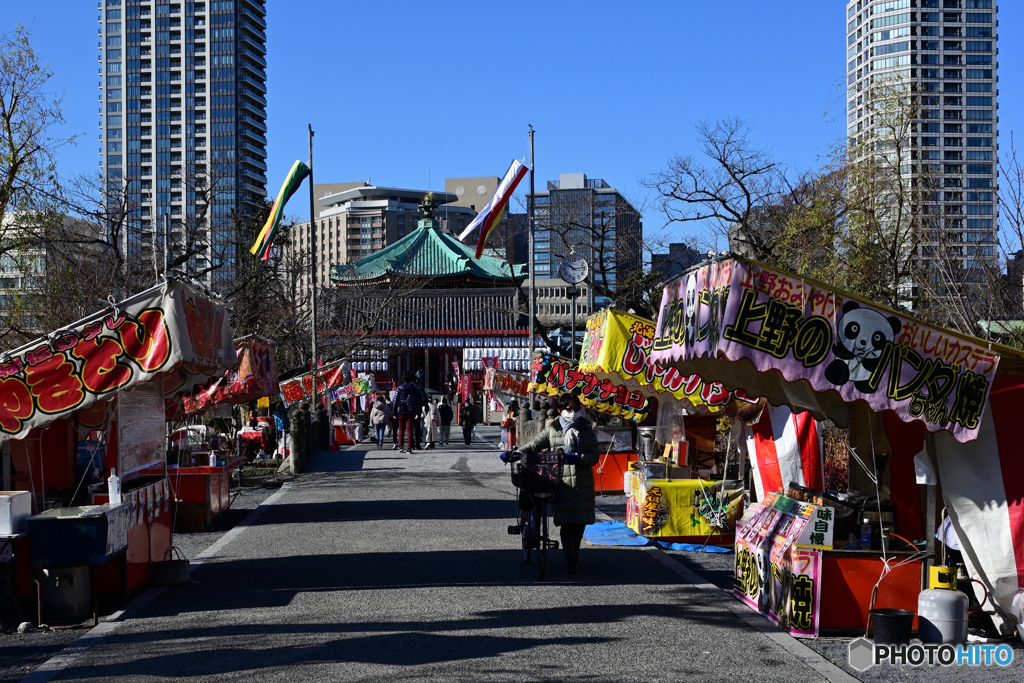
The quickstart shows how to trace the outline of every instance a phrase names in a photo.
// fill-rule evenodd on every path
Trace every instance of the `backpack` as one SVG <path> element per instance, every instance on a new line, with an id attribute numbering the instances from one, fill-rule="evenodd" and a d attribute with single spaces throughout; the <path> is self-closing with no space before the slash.
<path id="1" fill-rule="evenodd" d="M 398 398 L 397 399 L 398 406 L 401 413 L 418 415 L 422 406 L 420 392 L 418 388 L 410 383 L 400 386 Z"/>

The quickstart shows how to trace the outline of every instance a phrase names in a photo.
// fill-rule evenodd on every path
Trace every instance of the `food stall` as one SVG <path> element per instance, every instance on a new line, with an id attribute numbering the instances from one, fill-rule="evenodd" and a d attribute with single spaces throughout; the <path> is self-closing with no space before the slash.
<path id="1" fill-rule="evenodd" d="M 721 414 L 749 420 L 760 414 L 764 401 L 748 398 L 742 390 L 729 392 L 720 383 L 705 381 L 697 374 L 683 375 L 673 368 L 662 369 L 648 363 L 655 330 L 655 322 L 614 309 L 605 309 L 587 321 L 579 368 L 603 381 L 618 382 L 646 397 L 657 409 L 656 428 L 642 427 L 638 431 L 649 440 L 638 445 L 645 461 L 662 460 L 660 465 L 623 463 L 626 468 L 624 486 L 627 496 L 627 524 L 639 535 L 676 542 L 721 544 L 732 543 L 731 526 L 741 510 L 736 486 L 724 494 L 721 483 L 708 480 L 709 476 L 722 474 L 714 461 L 717 421 Z M 638 452 L 624 454 L 627 461 L 637 460 Z M 643 421 L 647 416 L 633 415 L 632 420 Z M 706 515 L 715 509 L 710 516 L 719 526 L 712 525 Z"/>
<path id="2" fill-rule="evenodd" d="M 340 362 L 332 366 L 321 368 L 316 371 L 297 376 L 281 383 L 280 387 L 281 395 L 286 406 L 301 402 L 313 402 L 314 377 L 316 382 L 316 393 L 319 401 L 323 403 L 326 398 L 331 410 L 332 441 L 337 444 L 349 444 L 356 443 L 362 439 L 362 425 L 352 417 L 354 410 L 349 410 L 347 414 L 337 411 L 338 401 L 349 401 L 376 394 L 376 383 L 374 375 L 370 373 L 353 373 L 348 362 Z"/>
<path id="3" fill-rule="evenodd" d="M 931 325 L 819 282 L 739 257 L 716 258 L 689 271 L 665 287 L 650 355 L 655 367 L 698 376 L 767 400 L 770 406 L 849 428 L 851 489 L 871 496 L 860 511 L 876 507 L 870 546 L 851 551 L 838 508 L 832 548 L 806 549 L 823 568 L 813 597 L 821 612 L 812 616 L 822 628 L 865 628 L 872 587 L 877 587 L 877 607 L 914 607 L 925 566 L 935 561 L 934 536 L 943 505 L 957 535 L 970 576 L 983 584 L 990 598 L 978 591 L 976 596 L 1000 633 L 1010 635 L 1016 627 L 1010 604 L 1024 580 L 1024 518 L 1017 510 L 1024 495 L 1024 477 L 1018 464 L 1024 447 L 1014 429 L 1024 390 L 1024 353 Z M 902 557 L 895 547 L 898 539 L 927 540 L 929 550 Z M 737 579 L 759 587 L 769 564 L 756 561 L 757 581 L 750 574 L 751 566 L 737 567 Z M 765 529 L 753 555 L 772 555 L 778 533 Z M 766 490 L 753 516 L 777 500 L 766 494 L 788 492 Z M 753 518 L 747 516 L 738 528 L 743 538 Z M 788 577 L 791 609 L 794 604 L 792 574 Z M 902 564 L 902 572 L 889 571 L 894 564 Z M 750 445 L 747 433 L 738 442 Z"/>
<path id="4" fill-rule="evenodd" d="M 169 504 L 171 494 L 164 468 L 166 439 L 165 396 L 182 394 L 235 366 L 237 361 L 224 304 L 174 279 L 163 283 L 17 349 L 0 354 L 0 443 L 10 452 L 10 470 L 3 474 L 14 490 L 29 491 L 33 516 L 28 521 L 28 535 L 16 558 L 19 595 L 31 595 L 32 569 L 67 569 L 68 556 L 57 550 L 75 547 L 83 528 L 103 528 L 107 541 L 102 552 L 90 553 L 88 566 L 100 566 L 96 583 L 100 590 L 134 591 L 148 579 L 150 563 L 164 560 L 171 543 Z M 121 501 L 106 505 L 104 479 L 116 471 Z M 106 562 L 113 557 L 123 558 L 117 563 Z"/>
<path id="5" fill-rule="evenodd" d="M 238 448 L 234 453 L 222 447 L 217 448 L 206 438 L 197 439 L 195 444 L 188 438 L 171 441 L 176 451 L 167 468 L 174 504 L 172 515 L 176 532 L 206 531 L 215 519 L 230 503 L 230 482 L 233 471 L 245 464 L 250 454 L 271 452 L 270 429 L 238 432 Z M 255 334 L 233 340 L 239 367 L 211 380 L 192 394 L 167 400 L 167 418 L 186 423 L 218 406 L 236 405 L 278 394 L 279 386 L 273 343 Z M 142 471 L 143 476 L 156 474 L 152 468 Z M 184 432 L 189 436 L 196 434 L 187 425 Z"/>
<path id="6" fill-rule="evenodd" d="M 489 423 L 488 412 L 499 412 L 503 416 L 501 420 L 501 444 L 503 449 L 514 448 L 517 444 L 517 438 L 515 417 L 509 415 L 509 405 L 513 399 L 523 402 L 528 398 L 529 375 L 525 373 L 518 373 L 491 366 L 486 369 L 484 378 L 485 406 L 491 410 L 485 411 L 484 423 Z"/>

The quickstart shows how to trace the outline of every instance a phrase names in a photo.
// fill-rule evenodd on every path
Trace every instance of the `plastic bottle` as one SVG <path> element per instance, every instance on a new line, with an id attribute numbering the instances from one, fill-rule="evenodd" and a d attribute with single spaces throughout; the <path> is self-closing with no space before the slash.
<path id="1" fill-rule="evenodd" d="M 872 548 L 872 533 L 870 524 L 868 519 L 864 518 L 861 528 L 861 548 L 865 550 Z"/>
<path id="2" fill-rule="evenodd" d="M 111 473 L 107 480 L 108 496 L 110 505 L 118 505 L 122 503 L 121 492 L 121 487 L 120 480 L 116 473 L 116 468 L 112 468 Z"/>

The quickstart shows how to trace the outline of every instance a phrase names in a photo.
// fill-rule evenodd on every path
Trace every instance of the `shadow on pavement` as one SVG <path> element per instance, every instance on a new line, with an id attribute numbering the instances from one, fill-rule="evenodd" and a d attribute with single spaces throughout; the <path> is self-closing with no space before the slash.
<path id="1" fill-rule="evenodd" d="M 139 658 L 131 662 L 131 676 L 176 677 L 222 675 L 230 673 L 312 662 L 407 666 L 419 666 L 472 659 L 490 658 L 543 645 L 571 646 L 584 644 L 609 642 L 614 639 L 590 637 L 539 638 L 481 635 L 457 636 L 415 632 L 404 632 L 329 640 L 314 645 L 298 646 L 280 645 L 274 648 L 245 646 L 199 650 Z M 125 674 L 124 663 L 74 667 L 74 677 L 104 679 Z M 565 664 L 550 662 L 544 666 L 554 669 L 569 668 Z"/>
<path id="2" fill-rule="evenodd" d="M 339 522 L 379 520 L 449 520 L 512 519 L 514 511 L 514 503 L 509 499 L 421 499 L 412 500 L 334 501 L 330 502 L 296 503 L 281 502 L 263 514 L 256 524 L 297 524 L 310 523 L 319 524 Z"/>
<path id="3" fill-rule="evenodd" d="M 172 616 L 197 611 L 272 609 L 286 607 L 300 594 L 331 594 L 350 591 L 370 591 L 433 588 L 506 587 L 512 592 L 523 586 L 537 586 L 536 564 L 525 565 L 517 548 L 497 550 L 448 550 L 409 553 L 389 551 L 212 561 L 199 568 L 195 574 L 198 584 L 171 587 L 165 595 L 144 610 L 144 617 Z M 583 551 L 584 566 L 581 575 L 566 575 L 560 551 L 548 552 L 548 586 L 611 586 L 644 585 L 665 586 L 670 592 L 678 580 L 671 572 L 654 567 L 635 549 L 609 549 Z M 275 578 L 272 582 L 237 583 L 238 576 Z M 503 618 L 516 621 L 518 609 Z M 340 595 L 328 599 L 346 599 Z M 647 605 L 635 609 L 653 609 Z M 701 618 L 715 618 L 710 613 Z"/>

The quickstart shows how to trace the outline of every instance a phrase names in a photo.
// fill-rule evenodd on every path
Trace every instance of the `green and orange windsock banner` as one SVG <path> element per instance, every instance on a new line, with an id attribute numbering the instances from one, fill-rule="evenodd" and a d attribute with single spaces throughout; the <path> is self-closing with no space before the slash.
<path id="1" fill-rule="evenodd" d="M 280 189 L 274 203 L 267 221 L 249 252 L 254 255 L 258 255 L 264 261 L 269 260 L 269 253 L 283 216 L 285 206 L 302 182 L 310 173 L 309 169 L 303 162 L 296 160 L 293 165 Z"/>

